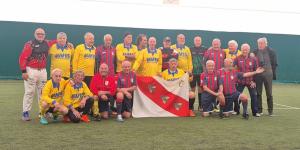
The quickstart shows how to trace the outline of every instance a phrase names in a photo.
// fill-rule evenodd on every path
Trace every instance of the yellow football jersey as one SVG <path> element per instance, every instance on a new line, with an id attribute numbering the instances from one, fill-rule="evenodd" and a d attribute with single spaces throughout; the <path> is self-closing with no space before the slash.
<path id="1" fill-rule="evenodd" d="M 50 71 L 51 73 L 53 69 L 58 68 L 62 70 L 63 72 L 63 77 L 65 77 L 70 78 L 71 60 L 73 55 L 74 49 L 70 49 L 66 46 L 68 45 L 63 46 L 57 45 L 59 44 L 55 44 L 49 49 L 49 53 L 51 60 Z"/>
<path id="2" fill-rule="evenodd" d="M 64 79 L 61 79 L 60 83 L 56 83 L 51 79 L 52 80 L 48 80 L 42 90 L 42 94 L 40 102 L 46 101 L 51 106 L 53 106 L 54 101 L 58 103 L 60 103 L 62 102 L 62 98 L 63 92 L 65 88 L 66 83 L 70 82 L 68 81 L 70 80 L 65 81 Z"/>
<path id="3" fill-rule="evenodd" d="M 131 63 L 133 65 L 136 59 L 126 59 L 126 56 L 133 56 L 131 55 L 137 56 L 136 54 L 138 51 L 136 45 L 133 45 L 133 44 L 128 48 L 127 49 L 124 45 L 124 43 L 117 44 L 116 49 L 117 65 L 116 72 L 121 72 L 122 70 L 122 62 L 125 60 L 129 60 Z"/>
<path id="4" fill-rule="evenodd" d="M 238 50 L 234 53 L 233 54 L 229 52 L 231 51 L 228 49 L 224 49 L 224 52 L 226 56 L 226 58 L 231 58 L 233 60 L 238 56 L 242 54 L 240 50 Z"/>
<path id="5" fill-rule="evenodd" d="M 89 48 L 84 44 L 81 44 L 77 46 L 74 52 L 73 61 L 73 73 L 78 70 L 80 70 L 84 71 L 86 77 L 87 76 L 94 76 L 95 58 L 95 53 L 96 49 L 93 45 L 93 47 Z"/>
<path id="6" fill-rule="evenodd" d="M 77 84 L 71 85 L 71 83 L 68 83 L 65 88 L 64 93 L 63 100 L 64 98 L 64 105 L 67 107 L 73 106 L 71 107 L 75 108 L 79 107 L 81 99 L 85 96 L 93 96 L 93 95 L 86 84 L 83 82 L 79 83 L 81 84 Z"/>
<path id="7" fill-rule="evenodd" d="M 162 68 L 162 54 L 160 49 L 156 49 L 152 51 L 146 48 L 139 52 L 138 58 L 136 60 L 133 66 L 133 71 L 141 70 L 139 72 L 135 72 L 138 74 L 136 75 L 145 76 L 154 76 L 161 72 Z"/>
<path id="8" fill-rule="evenodd" d="M 171 70 L 167 69 L 163 71 L 162 74 L 162 78 L 165 80 L 169 81 L 173 81 L 177 80 L 182 77 L 185 73 L 182 69 L 177 69 L 177 70 L 172 72 Z"/>
<path id="9" fill-rule="evenodd" d="M 171 46 L 171 49 L 174 49 L 174 52 L 177 53 L 178 53 L 178 68 L 179 68 L 186 72 L 192 72 L 193 67 L 192 62 L 192 58 L 191 53 L 189 47 L 185 46 L 181 48 L 180 48 L 175 44 Z"/>

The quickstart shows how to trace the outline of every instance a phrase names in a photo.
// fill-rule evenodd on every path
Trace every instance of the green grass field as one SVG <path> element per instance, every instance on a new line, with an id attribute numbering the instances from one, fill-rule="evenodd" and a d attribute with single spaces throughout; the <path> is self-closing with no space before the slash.
<path id="1" fill-rule="evenodd" d="M 204 118 L 198 116 L 193 118 L 154 118 L 130 119 L 123 123 L 118 123 L 114 119 L 98 122 L 92 122 L 88 124 L 83 123 L 77 124 L 67 123 L 51 123 L 45 126 L 39 124 L 37 113 L 37 100 L 34 101 L 33 110 L 31 113 L 32 121 L 26 122 L 21 121 L 23 89 L 23 81 L 0 81 L 1 88 L 0 91 L 0 123 L 0 150 L 9 149 L 108 149 L 125 149 L 129 150 L 134 149 L 142 150 L 149 149 L 177 149 L 181 150 L 188 149 L 232 149 L 255 150 L 266 149 L 279 150 L 300 149 L 300 84 L 274 84 L 274 114 L 277 116 L 271 117 L 264 115 L 259 118 L 250 117 L 249 121 L 241 119 L 241 116 L 233 116 L 230 118 L 220 119 L 216 116 Z M 266 99 L 264 103 L 266 109 Z"/>

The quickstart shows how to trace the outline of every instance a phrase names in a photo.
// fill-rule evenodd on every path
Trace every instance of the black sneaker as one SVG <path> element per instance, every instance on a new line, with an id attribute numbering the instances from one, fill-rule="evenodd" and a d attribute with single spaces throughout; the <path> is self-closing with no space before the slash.
<path id="1" fill-rule="evenodd" d="M 101 121 L 101 116 L 99 115 L 95 116 L 93 118 L 94 121 Z"/>
<path id="2" fill-rule="evenodd" d="M 243 113 L 243 118 L 247 120 L 249 119 L 249 114 L 245 113 L 244 115 Z"/>
<path id="3" fill-rule="evenodd" d="M 224 116 L 223 112 L 220 112 L 219 115 L 220 119 L 223 119 L 224 117 Z"/>

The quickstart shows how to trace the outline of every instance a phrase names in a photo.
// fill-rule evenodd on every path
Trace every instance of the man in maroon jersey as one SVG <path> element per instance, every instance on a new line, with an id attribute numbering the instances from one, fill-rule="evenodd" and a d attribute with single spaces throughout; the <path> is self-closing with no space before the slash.
<path id="1" fill-rule="evenodd" d="M 252 56 L 249 55 L 250 49 L 250 48 L 249 44 L 245 43 L 246 44 L 242 44 L 241 49 L 242 54 L 235 59 L 233 63 L 239 72 L 248 73 L 246 72 L 251 72 L 255 71 L 258 67 L 258 63 L 256 57 Z M 247 87 L 251 98 L 251 103 L 252 115 L 258 117 L 261 115 L 258 112 L 257 93 L 254 80 L 253 77 L 246 77 L 238 81 L 237 88 L 237 89 L 241 94 L 246 86 Z M 238 103 L 237 108 L 235 104 L 234 111 L 238 113 L 239 113 L 239 104 Z"/>
<path id="2" fill-rule="evenodd" d="M 204 63 L 209 60 L 213 60 L 215 64 L 215 70 L 218 70 L 222 68 L 223 66 L 224 61 L 225 57 L 225 53 L 224 52 L 221 48 L 221 43 L 220 39 L 213 39 L 212 43 L 212 47 L 209 48 L 204 55 Z M 205 67 L 204 65 L 203 67 Z M 204 68 L 203 70 L 205 70 Z"/>
<path id="3" fill-rule="evenodd" d="M 223 111 L 225 116 L 229 117 L 230 113 L 228 112 L 232 111 L 233 103 L 233 101 L 237 100 L 241 100 L 243 107 L 243 118 L 248 120 L 249 116 L 247 110 L 248 99 L 246 95 L 236 90 L 236 86 L 237 80 L 241 80 L 246 77 L 255 76 L 253 75 L 261 73 L 265 70 L 262 68 L 257 68 L 255 71 L 246 73 L 240 72 L 234 69 L 232 59 L 228 58 L 227 57 L 224 61 L 224 68 L 220 69 L 220 77 L 223 83 L 223 93 L 225 97 L 225 107 L 220 106 L 220 112 Z"/>
<path id="4" fill-rule="evenodd" d="M 202 116 L 205 117 L 209 116 L 209 111 L 210 113 L 213 109 L 213 103 L 214 105 L 216 98 L 219 101 L 221 106 L 224 107 L 225 103 L 225 99 L 223 94 L 222 92 L 223 87 L 222 83 L 223 84 L 219 77 L 217 72 L 214 68 L 215 66 L 214 61 L 210 60 L 209 59 L 206 63 L 206 71 L 202 72 L 200 78 L 200 87 L 202 88 L 203 92 L 201 95 L 201 103 L 203 111 L 202 112 Z M 220 117 L 223 117 L 223 115 L 221 111 L 220 113 Z"/>
<path id="5" fill-rule="evenodd" d="M 169 68 L 169 60 L 172 58 L 178 59 L 178 53 L 171 48 L 171 38 L 169 37 L 165 37 L 163 40 L 163 47 L 158 48 L 161 49 L 162 53 L 163 64 L 162 65 L 162 71 L 163 71 Z"/>
<path id="6" fill-rule="evenodd" d="M 109 74 L 110 76 L 114 76 L 115 75 L 116 61 L 116 52 L 115 48 L 112 44 L 112 37 L 110 34 L 106 34 L 105 36 L 104 34 L 104 44 L 97 47 L 96 51 L 96 55 L 95 57 L 96 61 L 95 68 L 95 73 L 98 73 L 99 67 L 102 63 L 104 63 L 108 65 L 109 70 Z"/>
<path id="7" fill-rule="evenodd" d="M 119 72 L 117 82 L 117 90 L 116 99 L 117 111 L 118 115 L 117 117 L 117 121 L 123 121 L 122 116 L 125 118 L 130 118 L 131 116 L 132 109 L 133 103 L 133 92 L 136 88 L 136 84 L 137 84 L 136 80 L 136 76 L 135 73 L 130 70 L 131 68 L 131 63 L 128 61 L 123 61 L 122 64 L 122 70 L 123 71 Z"/>

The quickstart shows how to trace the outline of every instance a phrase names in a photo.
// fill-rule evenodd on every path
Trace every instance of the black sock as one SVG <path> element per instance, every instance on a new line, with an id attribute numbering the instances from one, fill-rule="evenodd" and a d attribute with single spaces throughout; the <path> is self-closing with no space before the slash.
<path id="1" fill-rule="evenodd" d="M 191 98 L 193 99 L 189 99 L 189 109 L 192 110 L 194 109 L 194 106 L 195 98 Z"/>
<path id="2" fill-rule="evenodd" d="M 201 103 L 201 93 L 198 93 L 198 96 L 199 108 L 202 108 Z"/>
<path id="3" fill-rule="evenodd" d="M 247 108 L 248 102 L 242 102 L 243 110 L 243 114 L 247 114 Z"/>
<path id="4" fill-rule="evenodd" d="M 118 102 L 116 104 L 117 110 L 117 114 L 120 115 L 122 110 L 122 103 Z"/>

